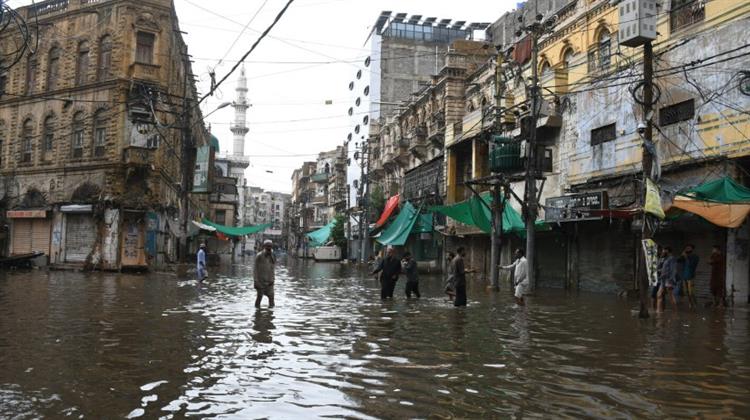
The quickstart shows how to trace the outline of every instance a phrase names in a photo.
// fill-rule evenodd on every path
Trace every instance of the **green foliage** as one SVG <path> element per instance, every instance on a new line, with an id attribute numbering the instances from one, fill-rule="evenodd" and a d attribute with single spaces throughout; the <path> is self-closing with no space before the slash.
<path id="1" fill-rule="evenodd" d="M 333 243 L 341 248 L 343 254 L 346 250 L 347 242 L 345 234 L 346 224 L 346 217 L 340 214 L 335 216 L 336 223 L 332 229 L 330 238 Z"/>
<path id="2" fill-rule="evenodd" d="M 386 200 L 385 194 L 383 189 L 379 184 L 374 184 L 370 193 L 370 202 L 371 210 L 370 214 L 371 218 L 377 218 L 383 211 L 385 206 Z"/>

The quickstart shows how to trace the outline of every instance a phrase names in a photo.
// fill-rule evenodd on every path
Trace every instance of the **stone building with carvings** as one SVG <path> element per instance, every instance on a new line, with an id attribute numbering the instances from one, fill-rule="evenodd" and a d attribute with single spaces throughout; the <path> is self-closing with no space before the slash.
<path id="1" fill-rule="evenodd" d="M 195 101 L 196 93 L 186 47 L 180 33 L 176 13 L 171 1 L 81 0 L 48 0 L 17 10 L 28 21 L 38 21 L 38 48 L 9 70 L 0 104 L 0 203 L 3 219 L 2 252 L 11 255 L 41 252 L 52 265 L 101 269 L 145 268 L 163 266 L 177 260 L 179 254 L 186 254 L 187 221 L 201 218 L 209 199 L 209 173 L 194 174 L 195 163 L 208 168 L 213 153 Z M 204 148 L 201 161 L 196 163 L 196 149 Z M 0 48 L 10 45 L 10 39 L 0 39 Z M 183 137 L 190 141 L 183 150 Z"/>

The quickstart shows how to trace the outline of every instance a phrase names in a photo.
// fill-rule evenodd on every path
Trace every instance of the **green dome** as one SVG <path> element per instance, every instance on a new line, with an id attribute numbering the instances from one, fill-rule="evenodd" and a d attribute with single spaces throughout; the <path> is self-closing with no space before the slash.
<path id="1" fill-rule="evenodd" d="M 210 136 L 210 146 L 217 152 L 219 152 L 220 148 L 219 141 L 217 137 L 212 134 Z"/>

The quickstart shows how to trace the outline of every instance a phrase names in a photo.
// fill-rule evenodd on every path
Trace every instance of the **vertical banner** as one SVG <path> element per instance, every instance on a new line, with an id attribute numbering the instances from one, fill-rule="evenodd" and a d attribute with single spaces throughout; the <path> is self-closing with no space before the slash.
<path id="1" fill-rule="evenodd" d="M 210 153 L 210 146 L 206 145 L 207 146 L 201 146 L 197 148 L 196 157 L 196 164 L 194 173 L 193 192 L 208 192 L 208 181 Z"/>
<path id="2" fill-rule="evenodd" d="M 647 271 L 647 275 L 651 286 L 655 286 L 658 282 L 658 247 L 655 241 L 651 239 L 643 239 L 642 243 L 645 259 L 645 263 Z"/>

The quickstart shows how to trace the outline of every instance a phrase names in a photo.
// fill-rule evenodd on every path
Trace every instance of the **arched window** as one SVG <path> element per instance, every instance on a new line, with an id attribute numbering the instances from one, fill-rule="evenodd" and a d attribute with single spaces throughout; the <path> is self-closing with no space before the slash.
<path id="1" fill-rule="evenodd" d="M 72 128 L 72 137 L 71 141 L 72 157 L 75 158 L 83 158 L 84 132 L 84 115 L 82 111 L 79 111 L 74 114 Z"/>
<path id="2" fill-rule="evenodd" d="M 110 35 L 105 35 L 100 39 L 99 46 L 98 58 L 97 73 L 97 80 L 103 80 L 109 78 L 112 58 L 112 43 Z"/>
<path id="3" fill-rule="evenodd" d="M 43 158 L 45 160 L 53 158 L 54 148 L 54 141 L 55 121 L 54 116 L 50 115 L 45 118 L 43 126 L 43 132 L 41 149 Z"/>
<path id="4" fill-rule="evenodd" d="M 35 90 L 37 69 L 37 63 L 35 55 L 29 54 L 27 61 L 26 74 L 25 87 L 24 85 L 25 94 L 28 95 L 32 94 Z"/>
<path id="5" fill-rule="evenodd" d="M 94 157 L 101 157 L 105 156 L 107 135 L 105 112 L 103 109 L 96 112 L 94 119 L 94 128 L 93 133 L 94 137 L 93 142 L 93 151 Z"/>
<path id="6" fill-rule="evenodd" d="M 86 84 L 89 65 L 89 45 L 88 41 L 84 41 L 79 42 L 78 47 L 76 65 L 76 85 L 81 85 Z"/>
<path id="7" fill-rule="evenodd" d="M 4 151 L 5 142 L 6 138 L 5 125 L 4 121 L 0 120 L 0 167 L 2 167 L 5 160 L 3 155 Z"/>
<path id="8" fill-rule="evenodd" d="M 566 48 L 562 56 L 562 60 L 563 68 L 567 70 L 571 68 L 574 53 L 572 48 Z"/>
<path id="9" fill-rule="evenodd" d="M 31 163 L 33 156 L 33 122 L 31 118 L 27 118 L 24 122 L 22 126 L 21 139 L 21 159 L 20 159 L 22 163 Z"/>
<path id="10" fill-rule="evenodd" d="M 60 48 L 55 46 L 51 48 L 48 55 L 47 72 L 46 89 L 49 91 L 55 90 L 58 86 L 60 59 Z"/>
<path id="11" fill-rule="evenodd" d="M 540 77 L 544 77 L 548 76 L 551 72 L 551 67 L 548 61 L 544 60 L 541 65 L 540 68 Z"/>
<path id="12" fill-rule="evenodd" d="M 598 39 L 598 44 L 599 66 L 600 69 L 606 69 L 610 66 L 611 46 L 611 37 L 610 32 L 606 29 L 602 28 L 599 34 Z"/>

